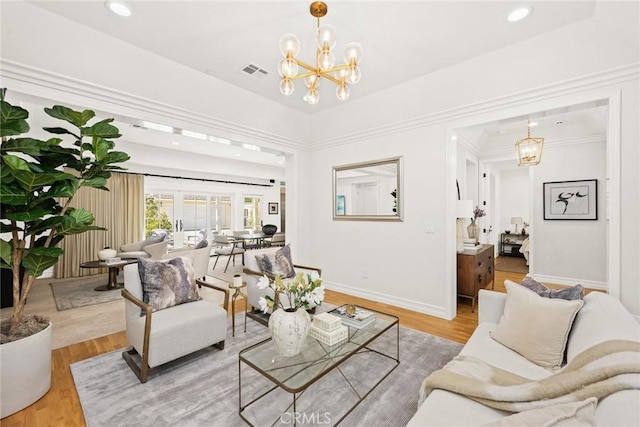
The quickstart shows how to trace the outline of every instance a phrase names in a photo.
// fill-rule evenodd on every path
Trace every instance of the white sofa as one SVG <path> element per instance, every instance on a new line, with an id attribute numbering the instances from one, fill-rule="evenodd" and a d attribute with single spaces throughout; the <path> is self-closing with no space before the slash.
<path id="1" fill-rule="evenodd" d="M 640 324 L 617 299 L 601 292 L 592 292 L 584 297 L 584 304 L 578 313 L 572 326 L 566 348 L 567 363 L 584 350 L 598 343 L 614 339 L 640 341 Z M 474 357 L 497 367 L 531 379 L 543 379 L 553 372 L 531 362 L 522 356 L 496 341 L 489 335 L 490 331 L 495 330 L 504 310 L 506 294 L 482 289 L 479 293 L 479 324 L 460 354 Z M 430 393 L 409 423 L 409 427 L 444 426 L 480 426 L 488 423 L 505 422 L 505 417 L 513 414 L 483 405 L 461 395 L 440 389 L 436 389 Z M 640 390 L 623 390 L 609 395 L 598 402 L 595 412 L 597 425 L 607 427 L 640 426 Z"/>
<path id="2" fill-rule="evenodd" d="M 160 256 L 160 259 L 164 260 L 182 256 L 189 257 L 193 264 L 195 276 L 198 279 L 205 280 L 208 273 L 211 249 L 211 245 L 207 243 L 205 247 L 200 248 L 186 247 L 174 249 L 172 251 Z"/>

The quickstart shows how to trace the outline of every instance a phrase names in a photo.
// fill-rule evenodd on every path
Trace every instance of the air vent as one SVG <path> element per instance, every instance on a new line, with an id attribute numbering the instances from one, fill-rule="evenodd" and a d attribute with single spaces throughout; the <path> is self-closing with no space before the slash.
<path id="1" fill-rule="evenodd" d="M 254 79 L 261 79 L 265 77 L 269 74 L 269 72 L 253 64 L 248 64 L 240 70 L 241 73 L 249 76 Z"/>

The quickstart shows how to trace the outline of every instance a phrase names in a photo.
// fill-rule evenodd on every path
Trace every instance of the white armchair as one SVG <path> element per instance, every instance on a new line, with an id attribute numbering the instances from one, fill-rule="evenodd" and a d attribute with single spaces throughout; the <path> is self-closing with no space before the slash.
<path id="1" fill-rule="evenodd" d="M 160 259 L 162 255 L 167 253 L 168 247 L 167 233 L 164 231 L 154 231 L 150 237 L 144 240 L 124 245 L 121 246 L 116 256 L 124 259 L 141 258 Z"/>
<path id="2" fill-rule="evenodd" d="M 204 281 L 208 272 L 211 250 L 211 245 L 204 241 L 203 242 L 206 246 L 200 248 L 186 247 L 175 249 L 168 253 L 161 256 L 160 259 L 168 259 L 180 256 L 184 256 L 189 257 L 192 261 L 195 274 L 195 277 Z"/>
<path id="3" fill-rule="evenodd" d="M 260 278 L 265 275 L 261 270 L 257 260 L 255 256 L 267 254 L 272 255 L 283 248 L 277 247 L 271 247 L 269 248 L 254 250 L 246 252 L 245 256 L 243 272 L 245 277 L 244 279 L 247 284 L 247 303 L 250 307 L 249 308 L 248 316 L 255 320 L 265 324 L 268 320 L 268 316 L 261 314 L 259 307 L 259 298 L 269 295 L 274 298 L 273 292 L 270 288 L 262 290 L 257 287 L 257 283 Z M 321 276 L 321 269 L 316 267 L 312 267 L 295 264 L 292 265 L 295 269 L 296 273 L 301 272 L 310 273 L 315 272 Z M 272 280 L 274 275 L 266 274 Z"/>
<path id="4" fill-rule="evenodd" d="M 161 365 L 212 345 L 223 350 L 227 328 L 227 311 L 213 302 L 206 300 L 200 300 L 182 304 L 152 312 L 152 307 L 143 301 L 143 290 L 137 264 L 131 264 L 124 267 L 125 286 L 121 293 L 125 300 L 126 336 L 132 347 L 122 353 L 124 359 L 142 383 L 146 382 L 149 373 Z M 197 285 L 205 286 L 224 293 L 224 307 L 228 307 L 228 290 L 197 279 Z M 137 354 L 142 361 L 139 365 L 134 358 Z"/>

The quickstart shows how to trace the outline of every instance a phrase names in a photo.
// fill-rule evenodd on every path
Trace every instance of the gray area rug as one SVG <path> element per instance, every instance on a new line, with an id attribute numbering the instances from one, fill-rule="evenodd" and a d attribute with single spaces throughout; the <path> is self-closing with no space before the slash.
<path id="1" fill-rule="evenodd" d="M 238 414 L 238 355 L 239 351 L 269 336 L 269 330 L 249 318 L 246 335 L 238 325 L 242 324 L 238 315 L 236 323 L 236 338 L 232 337 L 229 329 L 224 351 L 208 348 L 179 361 L 168 364 L 165 369 L 150 376 L 147 383 L 141 384 L 122 358 L 120 350 L 73 364 L 71 369 L 87 426 L 219 426 L 230 427 L 247 425 Z M 346 426 L 405 426 L 416 411 L 420 384 L 427 375 L 440 368 L 458 354 L 463 345 L 400 326 L 400 365 L 341 422 Z M 310 387 L 298 400 L 296 412 L 307 414 L 305 425 L 333 425 L 351 403 L 346 400 L 355 398 L 338 371 L 334 370 Z M 258 413 L 259 425 L 292 425 L 291 420 L 272 413 L 280 414 L 291 401 L 291 396 L 279 389 L 267 396 L 274 401 Z M 374 361 L 370 352 L 353 357 L 341 366 L 343 371 L 363 370 L 361 376 L 388 368 L 379 365 L 386 362 Z M 269 385 L 266 380 L 243 365 L 243 389 Z M 390 330 L 374 342 L 379 349 L 395 345 L 395 330 Z"/>
<path id="2" fill-rule="evenodd" d="M 79 307 L 97 304 L 114 301 L 122 298 L 120 290 L 100 291 L 94 291 L 95 287 L 107 284 L 108 278 L 106 274 L 70 279 L 58 282 L 51 282 L 50 284 L 58 311 L 66 310 Z M 121 281 L 124 274 L 120 274 Z"/>

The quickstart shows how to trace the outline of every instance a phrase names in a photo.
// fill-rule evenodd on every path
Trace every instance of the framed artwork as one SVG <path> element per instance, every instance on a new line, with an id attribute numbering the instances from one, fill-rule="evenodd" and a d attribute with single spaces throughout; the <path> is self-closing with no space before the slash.
<path id="1" fill-rule="evenodd" d="M 336 198 L 336 215 L 345 215 L 345 196 L 343 195 L 337 195 Z"/>
<path id="2" fill-rule="evenodd" d="M 276 202 L 269 202 L 268 205 L 268 214 L 278 214 L 278 203 Z"/>
<path id="3" fill-rule="evenodd" d="M 543 194 L 544 220 L 597 220 L 597 179 L 591 179 L 589 180 L 547 182 L 543 183 Z"/>

